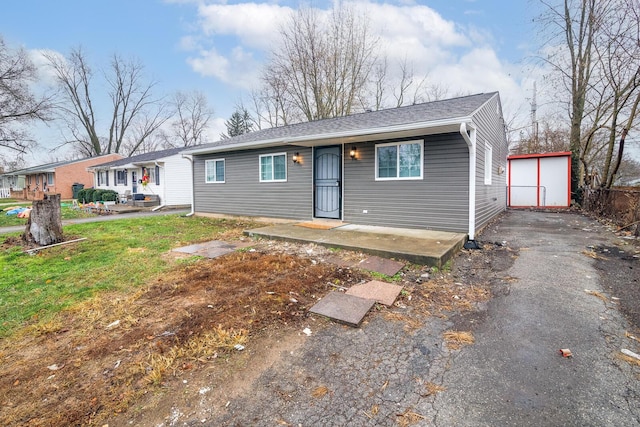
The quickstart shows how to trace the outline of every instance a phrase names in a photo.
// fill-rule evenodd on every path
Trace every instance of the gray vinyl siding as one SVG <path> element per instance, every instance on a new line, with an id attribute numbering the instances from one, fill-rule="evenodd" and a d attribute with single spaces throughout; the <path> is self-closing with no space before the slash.
<path id="1" fill-rule="evenodd" d="M 228 152 L 194 156 L 195 213 L 212 213 L 245 216 L 268 217 L 304 220 L 312 218 L 312 168 L 311 149 L 299 147 L 277 147 L 265 149 Z M 286 153 L 287 182 L 259 182 L 259 155 L 275 153 Z M 225 183 L 205 183 L 205 159 L 225 159 Z M 291 157 L 296 151 L 300 154 L 301 162 L 294 164 Z"/>
<path id="2" fill-rule="evenodd" d="M 476 142 L 476 231 L 481 230 L 497 215 L 506 210 L 506 171 L 506 160 L 508 153 L 508 146 L 504 129 L 504 123 L 497 93 L 493 98 L 486 102 L 476 113 L 472 118 L 477 129 Z M 484 175 L 485 157 L 485 142 L 492 146 L 492 180 L 491 185 L 485 185 Z M 500 166 L 504 172 L 499 173 Z"/>
<path id="3" fill-rule="evenodd" d="M 431 229 L 445 231 L 468 232 L 468 148 L 461 135 L 455 133 L 424 137 L 424 159 L 423 180 L 407 180 L 375 181 L 375 143 L 357 144 L 358 160 L 351 160 L 348 153 L 350 146 L 345 146 L 344 189 L 344 221 L 359 224 L 411 228 Z"/>

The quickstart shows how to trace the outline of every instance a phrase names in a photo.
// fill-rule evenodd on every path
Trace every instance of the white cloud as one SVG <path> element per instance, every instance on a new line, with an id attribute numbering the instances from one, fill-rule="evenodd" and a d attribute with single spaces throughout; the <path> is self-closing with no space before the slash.
<path id="1" fill-rule="evenodd" d="M 242 44 L 252 48 L 269 49 L 278 38 L 278 29 L 283 20 L 292 12 L 292 8 L 266 3 L 242 3 L 240 4 L 222 4 L 200 5 L 199 12 L 201 29 L 206 36 L 226 35 L 235 36 Z"/>
<path id="2" fill-rule="evenodd" d="M 56 83 L 56 75 L 54 69 L 49 65 L 49 61 L 45 57 L 45 55 L 54 57 L 62 62 L 66 62 L 65 56 L 61 53 L 56 51 L 43 49 L 33 49 L 28 51 L 29 58 L 30 58 L 36 68 L 39 80 L 41 84 L 52 85 Z"/>
<path id="3" fill-rule="evenodd" d="M 451 94 L 484 92 L 499 90 L 504 103 L 517 103 L 519 108 L 530 88 L 523 88 L 520 83 L 527 80 L 520 76 L 516 66 L 500 60 L 492 46 L 495 42 L 494 36 L 488 29 L 465 25 L 445 19 L 434 9 L 410 0 L 390 3 L 377 3 L 371 0 L 355 0 L 352 4 L 365 15 L 373 34 L 379 37 L 380 45 L 379 52 L 388 58 L 389 73 L 400 73 L 399 64 L 406 59 L 417 77 L 428 75 L 428 83 L 448 87 Z M 246 89 L 255 88 L 263 58 L 278 43 L 280 26 L 293 9 L 279 4 L 250 2 L 237 4 L 221 4 L 199 4 L 198 13 L 199 32 L 193 37 L 184 39 L 180 45 L 193 50 L 194 54 L 188 61 L 192 68 L 200 74 L 213 77 L 225 83 Z"/>
<path id="4" fill-rule="evenodd" d="M 239 46 L 232 49 L 228 55 L 222 55 L 214 48 L 200 51 L 198 57 L 192 57 L 187 59 L 193 70 L 202 75 L 214 77 L 227 84 L 234 86 L 245 88 L 255 87 L 257 82 L 260 64 L 254 59 L 252 53 Z"/>
<path id="5" fill-rule="evenodd" d="M 206 131 L 206 136 L 205 141 L 212 142 L 220 140 L 220 135 L 227 132 L 227 127 L 226 129 L 225 123 L 226 119 L 218 117 L 210 122 L 208 127 Z"/>

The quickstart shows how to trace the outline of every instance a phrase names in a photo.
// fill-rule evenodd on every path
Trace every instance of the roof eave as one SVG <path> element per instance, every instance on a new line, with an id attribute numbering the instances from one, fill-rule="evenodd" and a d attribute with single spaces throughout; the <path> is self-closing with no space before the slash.
<path id="1" fill-rule="evenodd" d="M 366 129 L 318 134 L 289 138 L 279 138 L 234 144 L 223 145 L 184 151 L 182 155 L 199 155 L 227 151 L 236 151 L 257 148 L 264 148 L 283 145 L 314 146 L 338 143 L 351 143 L 421 135 L 457 132 L 461 123 L 471 123 L 473 119 L 469 116 L 451 119 L 423 122 Z"/>

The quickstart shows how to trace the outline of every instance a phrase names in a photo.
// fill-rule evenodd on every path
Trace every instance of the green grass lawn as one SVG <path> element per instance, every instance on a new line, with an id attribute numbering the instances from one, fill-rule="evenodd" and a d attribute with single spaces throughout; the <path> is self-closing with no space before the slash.
<path id="1" fill-rule="evenodd" d="M 4 227 L 26 225 L 27 219 L 19 218 L 15 215 L 5 215 L 9 207 L 18 206 L 30 207 L 33 203 L 29 202 L 20 202 L 6 203 L 3 198 L 3 202 L 0 206 L 1 211 L 0 214 L 0 227 Z M 98 216 L 96 215 L 98 214 L 88 213 L 82 210 L 74 209 L 71 207 L 70 203 L 63 203 L 61 207 L 61 213 L 62 219 L 73 219 Z"/>
<path id="2" fill-rule="evenodd" d="M 234 221 L 174 215 L 164 215 L 144 218 L 118 220 L 64 226 L 65 237 L 88 238 L 84 241 L 60 246 L 41 251 L 36 255 L 25 254 L 22 247 L 5 245 L 0 254 L 0 337 L 8 336 L 25 323 L 49 319 L 62 309 L 92 297 L 98 292 L 115 289 L 122 290 L 133 289 L 151 281 L 170 267 L 160 255 L 172 248 L 187 245 L 195 242 L 215 239 L 219 233 L 248 226 Z M 0 237 L 0 241 L 5 241 L 5 237 Z"/>

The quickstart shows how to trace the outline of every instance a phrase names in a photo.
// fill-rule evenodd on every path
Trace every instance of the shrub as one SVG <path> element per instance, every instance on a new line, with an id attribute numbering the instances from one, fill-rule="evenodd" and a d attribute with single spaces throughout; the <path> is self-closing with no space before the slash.
<path id="1" fill-rule="evenodd" d="M 77 198 L 78 202 L 83 203 L 84 203 L 85 195 L 85 189 L 80 189 L 77 193 Z"/>
<path id="2" fill-rule="evenodd" d="M 89 189 L 84 189 L 84 195 L 83 202 L 86 203 L 93 202 L 93 194 L 96 190 L 93 188 L 87 188 Z"/>
<path id="3" fill-rule="evenodd" d="M 105 190 L 99 189 L 95 189 L 92 195 L 92 200 L 93 202 L 97 202 L 102 200 L 101 198 L 104 191 Z"/>
<path id="4" fill-rule="evenodd" d="M 112 190 L 104 190 L 102 191 L 101 200 L 104 201 L 116 201 L 118 198 L 118 194 L 116 191 Z"/>

